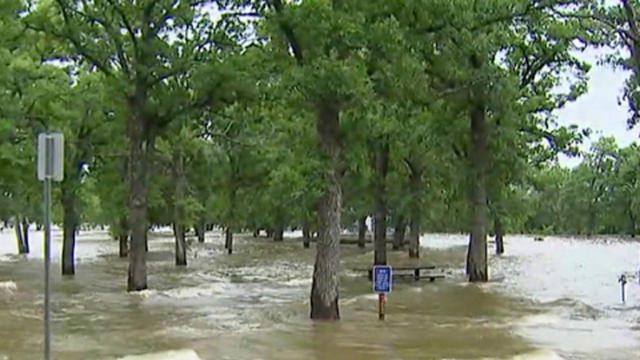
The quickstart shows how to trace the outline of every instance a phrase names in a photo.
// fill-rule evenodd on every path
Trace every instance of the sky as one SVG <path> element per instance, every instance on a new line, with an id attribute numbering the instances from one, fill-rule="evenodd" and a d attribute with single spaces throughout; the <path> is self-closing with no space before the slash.
<path id="1" fill-rule="evenodd" d="M 589 75 L 589 91 L 574 102 L 555 112 L 558 119 L 559 124 L 564 125 L 576 124 L 582 128 L 590 127 L 593 131 L 590 140 L 583 145 L 583 150 L 588 150 L 591 143 L 603 136 L 611 136 L 615 137 L 619 146 L 623 147 L 639 140 L 640 128 L 627 129 L 628 112 L 626 102 L 619 104 L 617 99 L 621 97 L 625 79 L 628 77 L 628 73 L 620 70 L 615 70 L 609 65 L 596 65 L 597 60 L 605 51 L 590 49 L 579 55 L 583 59 L 589 61 L 592 65 Z M 568 159 L 564 156 L 561 160 L 561 164 L 569 166 L 577 165 L 579 159 Z"/>

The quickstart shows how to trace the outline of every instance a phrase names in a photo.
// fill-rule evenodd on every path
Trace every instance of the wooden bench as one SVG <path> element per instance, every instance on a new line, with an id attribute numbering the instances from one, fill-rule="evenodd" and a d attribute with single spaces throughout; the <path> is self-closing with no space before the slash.
<path id="1" fill-rule="evenodd" d="M 393 277 L 402 278 L 413 278 L 414 281 L 417 281 L 421 279 L 427 279 L 431 282 L 433 282 L 437 279 L 442 279 L 445 277 L 444 274 L 424 273 L 420 274 L 422 270 L 435 270 L 437 266 L 429 265 L 422 265 L 420 266 L 400 266 L 396 267 L 392 266 Z M 373 268 L 368 268 L 364 269 L 360 268 L 361 269 L 354 269 L 357 271 L 367 271 L 369 281 L 373 281 Z"/>

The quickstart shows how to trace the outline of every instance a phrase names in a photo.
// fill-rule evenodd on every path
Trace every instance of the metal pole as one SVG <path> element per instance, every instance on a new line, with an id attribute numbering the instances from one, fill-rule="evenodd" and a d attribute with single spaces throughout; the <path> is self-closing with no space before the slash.
<path id="1" fill-rule="evenodd" d="M 384 293 L 379 293 L 379 300 L 378 304 L 379 312 L 379 320 L 384 320 L 385 318 L 385 304 L 386 302 Z"/>
<path id="2" fill-rule="evenodd" d="M 44 240 L 44 272 L 45 276 L 44 299 L 44 360 L 50 360 L 51 349 L 50 338 L 50 294 L 51 290 L 50 283 L 50 265 L 51 243 L 51 222 L 50 218 L 51 204 L 51 177 L 53 165 L 53 139 L 48 138 L 46 142 L 46 147 L 47 153 L 46 158 L 46 177 L 44 183 L 44 223 L 45 227 Z"/>
<path id="3" fill-rule="evenodd" d="M 50 214 L 51 178 L 44 180 L 44 205 L 45 209 L 44 214 L 45 231 L 44 238 L 44 265 L 45 267 L 44 272 L 45 276 L 44 299 L 44 344 L 45 360 L 50 360 L 50 267 L 51 239 Z"/>
<path id="4" fill-rule="evenodd" d="M 624 304 L 625 302 L 625 286 L 627 282 L 626 280 L 626 276 L 624 274 L 620 276 L 618 280 L 620 282 L 621 286 L 621 299 Z"/>

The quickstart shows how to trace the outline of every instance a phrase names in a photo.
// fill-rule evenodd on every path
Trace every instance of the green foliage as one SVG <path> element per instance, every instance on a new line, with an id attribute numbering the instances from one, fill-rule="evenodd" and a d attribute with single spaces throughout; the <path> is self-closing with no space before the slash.
<path id="1" fill-rule="evenodd" d="M 62 130 L 67 140 L 64 190 L 76 193 L 82 222 L 116 225 L 127 215 L 127 121 L 132 117 L 132 99 L 142 90 L 150 144 L 149 222 L 156 224 L 208 222 L 238 229 L 315 224 L 317 202 L 323 190 L 325 161 L 316 144 L 315 107 L 328 103 L 340 109 L 340 137 L 344 145 L 344 225 L 372 212 L 374 198 L 371 144 L 382 141 L 390 146 L 390 164 L 386 187 L 391 216 L 406 216 L 417 203 L 425 231 L 467 231 L 469 215 L 467 186 L 474 181 L 469 168 L 469 112 L 479 102 L 486 105 L 490 148 L 488 192 L 491 215 L 500 218 L 508 231 L 570 232 L 574 233 L 635 232 L 640 187 L 635 170 L 640 163 L 637 145 L 619 150 L 611 140 L 600 140 L 575 170 L 557 166 L 558 154 L 575 155 L 589 131 L 576 125 L 560 127 L 553 112 L 587 92 L 588 65 L 574 55 L 588 44 L 627 46 L 628 15 L 621 6 L 605 7 L 588 2 L 508 0 L 474 1 L 381 0 L 268 2 L 264 1 L 146 2 L 99 0 L 85 3 L 63 0 L 38 2 L 30 8 L 18 1 L 0 0 L 0 199 L 0 217 L 5 219 L 20 214 L 38 220 L 39 185 L 34 178 L 35 134 L 47 128 Z M 627 82 L 625 93 L 634 112 L 638 85 L 635 75 Z M 420 192 L 410 189 L 411 166 L 420 168 Z M 632 58 L 621 57 L 611 60 L 630 69 L 637 69 Z M 214 16 L 204 5 L 217 8 Z M 611 19 L 605 26 L 598 18 Z"/>

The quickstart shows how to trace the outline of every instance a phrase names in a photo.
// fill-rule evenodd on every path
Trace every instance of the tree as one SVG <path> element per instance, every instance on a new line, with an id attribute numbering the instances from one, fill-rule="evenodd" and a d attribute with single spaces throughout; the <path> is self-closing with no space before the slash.
<path id="1" fill-rule="evenodd" d="M 126 132 L 128 143 L 127 167 L 128 173 L 128 222 L 131 232 L 131 246 L 129 254 L 128 291 L 137 291 L 147 288 L 146 254 L 148 193 L 149 175 L 156 138 L 177 115 L 182 113 L 192 105 L 210 105 L 214 103 L 213 93 L 210 87 L 196 98 L 186 93 L 186 76 L 198 62 L 206 60 L 207 56 L 218 49 L 217 38 L 212 24 L 203 14 L 205 1 L 176 2 L 167 0 L 142 2 L 102 0 L 89 3 L 79 3 L 66 0 L 57 0 L 53 3 L 44 3 L 26 19 L 29 27 L 48 33 L 66 42 L 73 50 L 73 57 L 77 57 L 105 76 L 105 83 L 122 95 L 121 101 L 125 103 Z M 176 103 L 176 94 L 178 101 L 188 99 L 193 101 Z"/>

